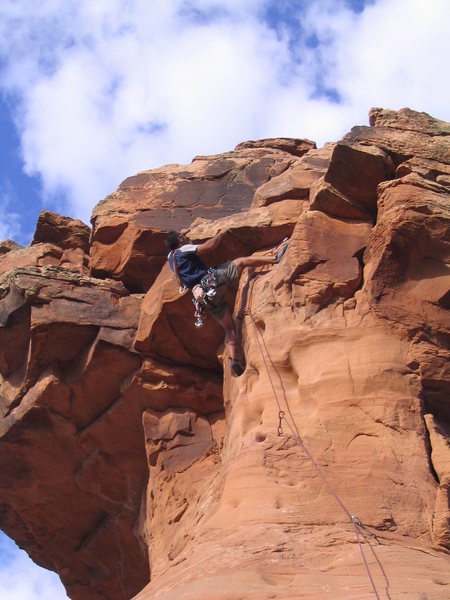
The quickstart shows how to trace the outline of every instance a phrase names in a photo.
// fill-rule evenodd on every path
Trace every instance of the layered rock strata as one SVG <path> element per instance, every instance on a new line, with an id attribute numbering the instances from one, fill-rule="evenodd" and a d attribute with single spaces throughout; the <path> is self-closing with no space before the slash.
<path id="1" fill-rule="evenodd" d="M 19 249 L 10 242 L 0 245 L 0 381 L 0 525 L 39 563 L 58 572 L 72 599 L 205 600 L 315 598 L 448 598 L 450 591 L 449 314 L 450 125 L 409 109 L 398 111 L 371 109 L 368 127 L 356 127 L 340 141 L 318 149 L 308 140 L 262 140 L 240 144 L 233 153 L 195 159 L 190 166 L 171 165 L 131 177 L 94 209 L 91 233 L 77 223 L 48 214 L 42 215 L 31 248 Z M 231 377 L 228 358 L 223 355 L 221 327 L 209 317 L 201 330 L 195 329 L 191 299 L 182 294 L 165 262 L 164 235 L 169 229 L 190 227 L 190 237 L 201 242 L 220 230 L 227 233 L 211 264 L 244 254 L 272 252 L 286 235 L 291 241 L 280 265 L 245 271 L 229 302 L 234 311 L 247 370 L 239 379 Z"/>

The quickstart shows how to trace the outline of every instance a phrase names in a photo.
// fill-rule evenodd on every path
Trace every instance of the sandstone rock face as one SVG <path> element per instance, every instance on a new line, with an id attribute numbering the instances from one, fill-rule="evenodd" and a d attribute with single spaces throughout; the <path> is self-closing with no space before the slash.
<path id="1" fill-rule="evenodd" d="M 6 240 L 0 244 L 0 276 L 16 268 L 32 266 L 43 266 L 52 265 L 74 270 L 86 275 L 89 273 L 89 250 L 90 228 L 80 221 L 61 216 L 47 211 L 42 211 L 38 219 L 35 235 L 29 248 L 24 248 L 10 240 Z"/>
<path id="2" fill-rule="evenodd" d="M 397 112 L 376 108 L 369 113 L 370 127 L 356 127 L 340 141 L 317 149 L 311 141 L 278 139 L 245 142 L 229 154 L 196 158 L 190 166 L 171 165 L 130 178 L 94 209 L 90 247 L 83 246 L 86 238 L 65 232 L 46 234 L 46 224 L 59 221 L 44 215 L 29 249 L 8 248 L 0 254 L 0 383 L 0 524 L 38 563 L 58 571 L 71 599 L 204 600 L 315 598 L 387 598 L 446 599 L 450 596 L 449 299 L 450 125 L 408 109 Z M 202 329 L 195 329 L 191 297 L 180 292 L 166 261 L 162 240 L 168 230 L 189 226 L 192 240 L 205 240 L 219 231 L 227 231 L 210 264 L 250 253 L 269 253 L 288 235 L 288 250 L 279 265 L 243 271 L 238 289 L 229 295 L 247 368 L 241 378 L 233 378 L 222 346 L 223 330 L 210 316 Z M 91 273 L 62 266 L 60 255 L 68 249 L 90 255 Z M 42 262 L 54 247 L 54 262 Z"/>
<path id="3" fill-rule="evenodd" d="M 166 259 L 167 249 L 163 241 L 167 231 L 188 228 L 197 217 L 211 220 L 248 210 L 252 202 L 255 191 L 259 186 L 298 162 L 300 157 L 316 145 L 306 140 L 275 140 L 241 143 L 235 151 L 212 157 L 196 157 L 190 165 L 172 165 L 140 173 L 125 180 L 114 193 L 98 204 L 93 213 L 93 239 L 91 251 L 92 274 L 122 279 L 130 289 L 138 292 L 147 291 L 157 276 Z"/>
<path id="4" fill-rule="evenodd" d="M 31 245 L 38 243 L 51 243 L 60 247 L 65 250 L 70 249 L 79 249 L 89 254 L 89 248 L 90 228 L 81 221 L 58 215 L 48 211 L 41 211 L 40 215 L 37 222 L 36 229 Z"/>
<path id="5" fill-rule="evenodd" d="M 126 388 L 124 381 L 140 368 L 141 358 L 131 349 L 141 299 L 130 296 L 121 283 L 94 280 L 57 267 L 29 267 L 10 271 L 1 288 L 1 338 L 0 371 L 2 377 L 0 467 L 2 473 L 1 526 L 39 563 L 60 573 L 71 597 L 99 598 L 114 585 L 122 598 L 128 596 L 146 580 L 139 571 L 146 570 L 145 555 L 132 533 L 145 479 L 145 466 L 140 459 L 139 445 L 111 431 L 111 415 L 123 412 L 122 422 L 139 429 L 140 413 L 125 409 L 126 402 L 120 392 Z M 131 470 L 124 472 L 119 459 L 120 455 L 133 457 Z M 128 577 L 122 578 L 118 564 L 130 572 Z"/>
<path id="6" fill-rule="evenodd" d="M 18 245 L 15 241 L 8 239 L 5 240 L 1 242 L 0 243 L 0 255 L 3 255 L 9 252 L 14 250 L 18 250 L 23 248 L 24 247 L 19 244 Z"/>

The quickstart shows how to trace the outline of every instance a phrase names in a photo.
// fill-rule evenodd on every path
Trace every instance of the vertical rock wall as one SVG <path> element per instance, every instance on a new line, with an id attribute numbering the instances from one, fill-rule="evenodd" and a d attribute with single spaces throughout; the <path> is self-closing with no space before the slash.
<path id="1" fill-rule="evenodd" d="M 31 248 L 21 250 L 9 242 L 0 245 L 0 371 L 1 375 L 0 470 L 0 526 L 43 565 L 58 571 L 71 598 L 222 600 L 313 597 L 354 598 L 447 598 L 449 594 L 449 408 L 448 369 L 450 126 L 422 113 L 371 109 L 369 127 L 356 127 L 339 142 L 316 149 L 312 142 L 299 140 L 263 140 L 241 144 L 235 151 L 214 157 L 197 157 L 190 166 L 172 165 L 131 177 L 96 207 L 88 244 L 79 224 L 43 213 Z M 270 253 L 285 236 L 290 237 L 288 250 L 279 266 L 244 271 L 236 294 L 230 294 L 246 364 L 244 376 L 232 378 L 222 345 L 222 330 L 210 317 L 202 329 L 196 329 L 189 294 L 181 295 L 165 261 L 164 236 L 168 229 L 190 227 L 190 238 L 203 241 L 221 229 L 228 232 L 211 263 L 255 252 Z"/>
<path id="2" fill-rule="evenodd" d="M 232 379 L 226 364 L 224 370 L 225 429 L 206 428 L 205 443 L 213 439 L 220 452 L 207 450 L 203 457 L 178 467 L 176 456 L 161 444 L 155 460 L 155 444 L 162 436 L 153 432 L 154 413 L 146 437 L 149 460 L 148 525 L 153 533 L 149 545 L 153 581 L 136 599 L 200 599 L 325 597 L 342 598 L 381 597 L 446 598 L 449 592 L 448 557 L 449 506 L 448 501 L 448 376 L 449 202 L 448 169 L 450 153 L 449 126 L 408 110 L 397 113 L 375 109 L 371 114 L 372 128 L 356 128 L 339 143 L 307 153 L 297 164 L 258 188 L 246 222 L 256 220 L 262 206 L 282 209 L 283 202 L 298 201 L 298 217 L 282 264 L 244 273 L 235 306 L 247 367 L 242 378 Z M 146 313 L 153 297 L 151 291 L 144 300 L 137 336 L 138 347 L 145 348 L 151 331 Z M 240 220 L 223 218 L 222 228 L 231 227 L 229 246 L 245 231 Z M 366 571 L 351 516 L 365 525 L 357 528 L 371 574 Z M 208 224 L 193 223 L 192 237 L 202 237 Z M 173 310 L 171 300 L 164 304 L 161 316 Z"/>

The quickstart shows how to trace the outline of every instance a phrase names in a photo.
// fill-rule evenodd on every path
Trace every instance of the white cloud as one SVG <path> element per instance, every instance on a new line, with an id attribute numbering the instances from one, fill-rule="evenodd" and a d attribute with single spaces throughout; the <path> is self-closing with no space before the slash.
<path id="1" fill-rule="evenodd" d="M 46 0 L 37 6 L 30 0 L 19 2 L 3 1 L 0 15 L 6 36 L 0 35 L 0 51 L 6 59 L 3 88 L 16 93 L 19 100 L 17 115 L 27 173 L 41 175 L 48 203 L 64 198 L 73 214 L 87 220 L 95 203 L 113 190 L 128 175 L 169 162 L 189 162 L 194 155 L 227 151 L 246 139 L 271 136 L 309 137 L 320 143 L 340 138 L 354 123 L 367 124 L 367 111 L 374 104 L 396 109 L 405 106 L 428 111 L 441 118 L 449 118 L 449 85 L 444 75 L 450 46 L 444 29 L 450 15 L 450 5 L 444 0 L 379 0 L 356 16 L 343 0 L 287 3 L 289 19 L 275 31 L 262 17 L 271 2 L 259 0 L 243 3 L 238 0 L 175 0 L 154 4 L 143 0 L 66 1 Z M 329 100 L 330 92 L 340 95 L 340 103 Z M 305 42 L 315 36 L 319 43 L 315 46 Z"/>
<path id="2" fill-rule="evenodd" d="M 6 239 L 13 239 L 17 237 L 20 231 L 20 216 L 13 208 L 15 204 L 15 194 L 10 183 L 7 181 L 0 185 L 0 242 Z"/>
<path id="3" fill-rule="evenodd" d="M 365 106 L 380 106 L 398 109 L 407 106 L 416 110 L 424 110 L 439 118 L 450 119 L 450 83 L 445 74 L 448 69 L 447 62 L 450 51 L 450 39 L 448 35 L 448 25 L 450 14 L 450 4 L 445 0 L 378 0 L 375 4 L 369 5 L 361 15 L 341 15 L 337 18 L 331 18 L 330 12 L 315 13 L 312 19 L 322 36 L 330 36 L 333 42 L 328 46 L 321 46 L 321 50 L 328 64 L 332 65 L 327 74 L 326 80 L 329 86 L 335 85 L 341 94 L 344 102 L 354 109 L 353 114 Z"/>
<path id="4" fill-rule="evenodd" d="M 57 575 L 34 564 L 24 551 L 18 549 L 16 545 L 0 531 L 0 597 L 9 600 L 63 600 L 68 598 L 62 585 Z"/>
<path id="5" fill-rule="evenodd" d="M 96 201 L 115 188 L 122 178 L 138 170 L 167 162 L 188 161 L 194 154 L 227 150 L 246 138 L 273 135 L 312 137 L 321 143 L 339 136 L 358 119 L 365 119 L 372 104 L 398 108 L 407 105 L 446 117 L 449 89 L 442 72 L 448 44 L 444 26 L 450 10 L 445 0 L 380 0 L 357 16 L 342 2 L 316 0 L 302 13 L 299 3 L 291 2 L 291 21 L 283 27 L 284 36 L 277 36 L 261 18 L 266 2 L 255 0 L 251 2 L 198 0 L 149 4 L 145 2 L 54 2 L 47 0 L 34 13 L 26 3 L 5 2 L 3 24 L 11 26 L 13 14 L 17 20 L 9 43 L 2 41 L 2 51 L 9 61 L 4 86 L 17 92 L 23 109 L 18 117 L 27 172 L 41 174 L 45 188 L 50 195 L 64 191 L 76 210 L 85 218 Z M 320 41 L 319 47 L 306 47 L 304 37 L 299 38 L 293 52 L 303 60 L 301 65 L 292 63 L 295 18 L 302 19 L 303 28 Z M 336 90 L 344 101 L 338 104 L 312 96 L 319 79 L 330 89 Z M 445 88 L 439 93 L 429 94 L 429 86 Z M 202 10 L 206 19 L 198 18 Z"/>

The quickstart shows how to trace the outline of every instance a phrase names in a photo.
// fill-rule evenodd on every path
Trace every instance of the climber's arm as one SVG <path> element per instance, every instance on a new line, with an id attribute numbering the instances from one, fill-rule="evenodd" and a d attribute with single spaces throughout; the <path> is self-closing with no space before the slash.
<path id="1" fill-rule="evenodd" d="M 207 254 L 217 249 L 220 244 L 223 237 L 229 231 L 228 229 L 220 232 L 210 239 L 203 243 L 198 245 L 197 250 L 197 255 L 202 255 Z"/>

